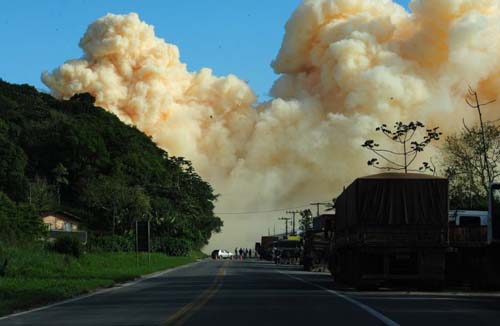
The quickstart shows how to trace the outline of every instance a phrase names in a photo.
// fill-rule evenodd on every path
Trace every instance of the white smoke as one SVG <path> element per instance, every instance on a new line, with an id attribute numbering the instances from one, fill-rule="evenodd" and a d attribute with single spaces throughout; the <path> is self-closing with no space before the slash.
<path id="1" fill-rule="evenodd" d="M 463 98 L 469 84 L 486 99 L 497 99 L 500 88 L 500 8 L 498 0 L 414 0 L 411 4 L 412 14 L 389 0 L 305 0 L 289 20 L 281 49 L 272 66 L 281 75 L 272 88 L 273 100 L 258 105 L 255 95 L 246 83 L 234 76 L 215 77 L 209 68 L 190 73 L 180 60 L 178 48 L 156 37 L 152 26 L 142 23 L 137 14 L 104 16 L 91 24 L 79 44 L 85 53 L 82 59 L 68 61 L 51 73 L 44 73 L 42 79 L 56 97 L 68 98 L 77 93 L 88 92 L 96 97 L 96 103 L 153 137 L 155 142 L 170 153 L 190 159 L 199 173 L 222 195 L 216 211 L 254 211 L 303 205 L 312 200 L 327 200 L 335 196 L 343 186 L 357 176 L 371 172 L 365 164 L 370 155 L 359 146 L 373 136 L 373 128 L 382 123 L 417 120 L 454 133 L 459 127 L 463 117 L 472 122 L 475 114 L 464 105 Z M 210 247 L 249 246 L 271 227 L 279 216 L 274 214 L 222 215 L 225 225 L 223 233 L 214 237 Z M 498 116 L 498 104 L 487 108 L 490 119 Z"/>

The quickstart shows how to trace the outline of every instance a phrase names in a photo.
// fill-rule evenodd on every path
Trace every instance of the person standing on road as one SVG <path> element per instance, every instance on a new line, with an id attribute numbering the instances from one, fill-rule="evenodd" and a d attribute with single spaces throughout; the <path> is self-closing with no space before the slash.
<path id="1" fill-rule="evenodd" d="M 281 253 L 281 257 L 280 261 L 284 264 L 288 264 L 290 263 L 289 260 L 289 251 L 287 250 L 283 250 Z"/>
<path id="2" fill-rule="evenodd" d="M 234 254 L 236 257 L 234 258 L 239 258 L 237 257 L 238 255 L 238 249 L 239 248 L 235 247 Z"/>
<path id="3" fill-rule="evenodd" d="M 249 258 L 252 258 L 252 251 L 253 250 L 249 249 Z"/>
<path id="4" fill-rule="evenodd" d="M 300 264 L 301 252 L 298 250 L 296 250 L 295 253 L 295 264 Z"/>
<path id="5" fill-rule="evenodd" d="M 241 259 L 243 255 L 243 250 L 241 247 L 239 250 L 239 255 Z"/>
<path id="6" fill-rule="evenodd" d="M 275 248 L 274 250 L 273 257 L 274 255 L 274 260 L 275 264 L 280 264 L 281 262 L 281 251 L 277 248 Z"/>

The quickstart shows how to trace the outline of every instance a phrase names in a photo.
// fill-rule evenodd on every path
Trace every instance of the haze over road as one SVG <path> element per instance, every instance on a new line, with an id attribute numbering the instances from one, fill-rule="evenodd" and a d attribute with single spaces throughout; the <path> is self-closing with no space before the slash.
<path id="1" fill-rule="evenodd" d="M 204 261 L 126 286 L 48 308 L 0 320 L 0 325 L 216 325 L 305 325 L 317 322 L 341 325 L 483 325 L 495 325 L 500 319 L 500 297 L 494 293 L 483 295 L 440 293 L 361 292 L 334 290 L 335 284 L 329 274 L 301 272 L 299 266 L 277 266 L 271 263 L 254 260 L 240 261 L 211 261 Z"/>

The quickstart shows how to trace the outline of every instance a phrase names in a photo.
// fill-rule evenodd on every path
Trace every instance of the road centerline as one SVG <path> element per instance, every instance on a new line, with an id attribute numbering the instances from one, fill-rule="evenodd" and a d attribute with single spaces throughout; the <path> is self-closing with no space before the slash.
<path id="1" fill-rule="evenodd" d="M 310 282 L 299 277 L 294 276 L 279 270 L 275 270 L 279 273 L 287 276 L 291 278 L 325 291 L 338 297 L 343 299 L 348 302 L 355 305 L 371 315 L 381 321 L 388 326 L 400 326 L 399 324 L 381 313 L 365 304 L 362 303 L 348 296 L 334 290 L 329 289 L 317 284 Z"/>
<path id="2" fill-rule="evenodd" d="M 225 268 L 226 262 L 224 262 L 222 266 L 220 266 L 218 270 L 215 278 L 209 288 L 204 291 L 193 301 L 185 305 L 179 309 L 164 322 L 163 325 L 183 325 L 186 321 L 206 304 L 218 291 L 221 288 L 225 274 Z"/>

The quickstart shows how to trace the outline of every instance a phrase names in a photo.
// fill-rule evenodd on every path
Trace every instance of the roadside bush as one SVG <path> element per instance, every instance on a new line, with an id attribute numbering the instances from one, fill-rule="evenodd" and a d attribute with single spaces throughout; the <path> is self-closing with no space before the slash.
<path id="1" fill-rule="evenodd" d="M 87 246 L 90 251 L 118 252 L 130 252 L 135 251 L 135 239 L 133 235 L 112 235 L 100 236 L 90 235 L 87 242 Z"/>
<path id="2" fill-rule="evenodd" d="M 4 250 L 5 245 L 0 240 L 0 277 L 4 277 L 5 276 L 7 272 L 8 262 L 7 253 L 5 249 Z"/>
<path id="3" fill-rule="evenodd" d="M 59 253 L 71 255 L 77 258 L 79 258 L 82 254 L 82 246 L 80 242 L 80 240 L 75 237 L 67 236 L 62 236 L 64 237 L 57 238 L 54 243 L 53 246 L 53 250 Z"/>
<path id="4" fill-rule="evenodd" d="M 152 240 L 152 251 L 165 253 L 166 255 L 173 256 L 187 256 L 190 252 L 192 248 L 191 244 L 188 240 L 180 238 L 176 238 L 166 236 L 162 237 L 158 237 Z"/>
<path id="5" fill-rule="evenodd" d="M 0 192 L 0 239 L 8 243 L 32 241 L 41 237 L 44 232 L 44 227 L 41 219 L 30 205 L 24 204 L 16 204 L 6 195 L 2 192 Z"/>

